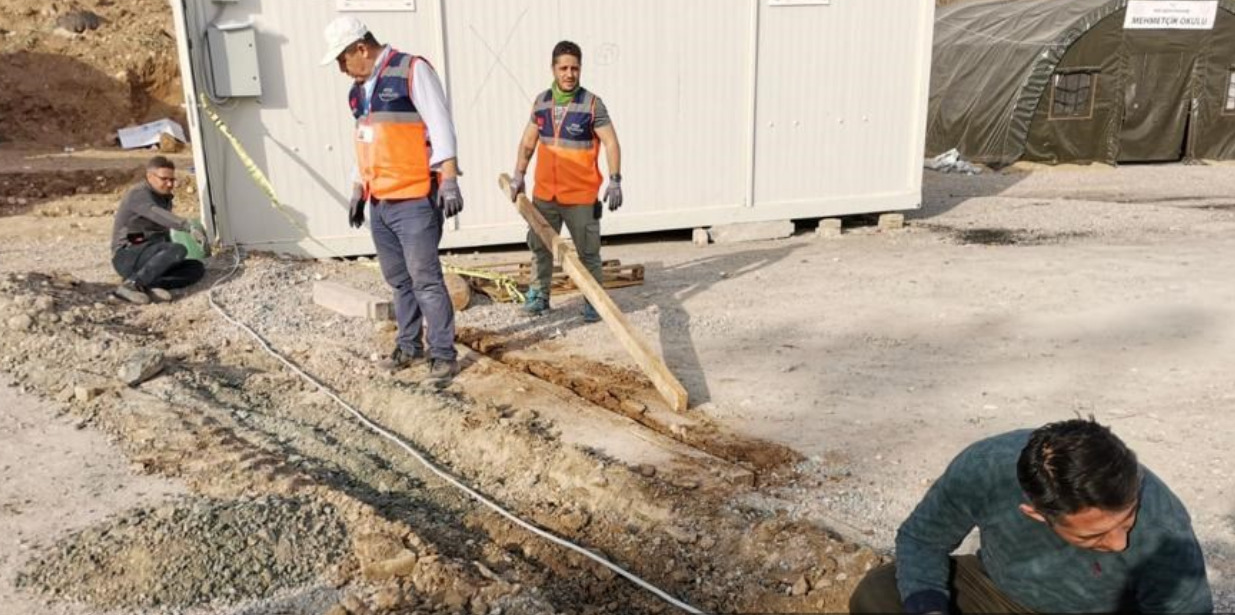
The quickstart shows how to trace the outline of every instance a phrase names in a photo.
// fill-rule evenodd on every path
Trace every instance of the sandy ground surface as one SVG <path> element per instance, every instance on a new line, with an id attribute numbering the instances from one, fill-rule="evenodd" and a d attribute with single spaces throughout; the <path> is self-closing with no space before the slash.
<path id="1" fill-rule="evenodd" d="M 0 543 L 0 606 L 5 613 L 86 614 L 86 609 L 63 604 L 47 605 L 16 589 L 14 585 L 16 577 L 36 541 L 86 527 L 131 507 L 154 503 L 183 492 L 184 488 L 172 481 L 132 473 L 127 459 L 100 434 L 50 404 L 5 385 L 0 385 L 0 439 L 5 443 L 0 449 Z"/>
<path id="2" fill-rule="evenodd" d="M 254 256 L 217 294 L 222 303 L 327 383 L 491 493 L 553 529 L 608 553 L 682 596 L 726 610 L 835 610 L 872 557 L 818 533 L 825 526 L 880 550 L 890 547 L 893 530 L 954 453 L 980 437 L 1090 412 L 1112 426 L 1188 505 L 1204 547 L 1221 611 L 1235 609 L 1235 502 L 1232 473 L 1223 459 L 1235 390 L 1228 359 L 1235 350 L 1234 288 L 1223 264 L 1235 257 L 1235 182 L 1225 165 L 1029 168 L 974 177 L 927 175 L 926 205 L 903 231 L 881 233 L 853 219 L 842 238 L 816 238 L 808 228 L 786 241 L 695 247 L 681 234 L 610 241 L 604 256 L 646 266 L 647 283 L 612 293 L 689 389 L 694 409 L 684 430 L 669 429 L 621 349 L 602 325 L 582 325 L 576 296 L 555 297 L 555 312 L 529 321 L 507 306 L 481 303 L 458 316 L 476 352 L 456 384 L 442 394 L 416 390 L 415 372 L 392 381 L 375 375 L 368 358 L 389 344 L 389 332 L 311 306 L 312 282 L 332 278 L 381 293 L 383 283 L 365 262 L 306 263 Z M 33 414 L 73 432 L 105 432 L 144 473 L 174 477 L 188 493 L 225 502 L 258 496 L 308 498 L 311 510 L 342 510 L 353 547 L 327 583 L 369 606 L 402 602 L 431 613 L 457 605 L 515 604 L 599 612 L 647 598 L 586 565 L 534 545 L 444 489 L 389 447 L 372 440 L 211 313 L 201 292 L 139 310 L 109 302 L 105 243 L 108 203 L 116 196 L 107 192 L 29 203 L 0 228 L 0 273 L 12 298 L 53 295 L 58 318 L 6 336 L 0 365 L 26 393 L 61 400 Z M 0 544 L 7 567 L 72 556 L 69 528 L 41 526 L 26 549 Z M 133 393 L 115 385 L 110 373 L 139 347 L 160 348 L 169 356 L 169 370 Z M 391 582 L 364 566 L 397 560 L 401 548 L 465 585 L 426 580 L 427 571 Z M 716 478 L 716 467 L 753 471 L 757 485 L 737 487 Z M 450 256 L 461 265 L 519 259 L 521 251 Z M 333 599 L 306 585 L 287 604 L 331 604 Z M 634 417 L 645 428 L 617 422 L 630 400 L 646 408 Z M 698 459 L 671 448 L 678 439 L 716 456 Z M 376 554 L 365 535 L 399 536 Z M 78 369 L 69 360 L 84 353 L 96 367 Z M 231 265 L 222 257 L 211 266 L 214 280 Z M 74 397 L 82 386 L 100 388 L 86 402 Z M 232 575 L 249 589 L 260 579 Z M 242 607 L 220 603 L 211 613 Z"/>

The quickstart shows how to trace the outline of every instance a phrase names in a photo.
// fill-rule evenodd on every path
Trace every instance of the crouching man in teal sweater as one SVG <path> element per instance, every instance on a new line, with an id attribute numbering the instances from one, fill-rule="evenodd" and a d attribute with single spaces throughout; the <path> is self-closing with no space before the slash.
<path id="1" fill-rule="evenodd" d="M 1078 419 L 1049 424 L 1034 431 L 1016 431 L 977 442 L 958 455 L 899 530 L 896 538 L 897 562 L 871 571 L 850 598 L 852 613 L 1210 613 L 1214 609 L 1201 551 L 1182 503 L 1159 478 L 1139 464 L 1134 453 L 1107 428 L 1091 420 Z M 950 555 L 975 526 L 979 530 L 981 547 L 976 557 Z"/>

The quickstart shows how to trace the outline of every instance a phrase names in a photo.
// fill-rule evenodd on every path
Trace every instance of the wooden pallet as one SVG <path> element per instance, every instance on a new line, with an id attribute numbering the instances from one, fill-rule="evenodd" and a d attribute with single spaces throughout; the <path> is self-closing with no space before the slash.
<path id="1" fill-rule="evenodd" d="M 602 261 L 603 287 L 609 289 L 643 285 L 645 269 L 642 264 L 624 265 L 619 260 L 613 259 Z M 484 264 L 471 267 L 475 269 L 508 275 L 524 290 L 528 287 L 532 276 L 532 266 L 529 261 Z M 575 292 L 579 289 L 561 267 L 554 265 L 550 292 L 557 294 Z M 477 278 L 469 278 L 469 282 L 475 290 L 482 292 L 497 300 L 505 300 L 505 293 L 499 289 L 490 281 Z"/>

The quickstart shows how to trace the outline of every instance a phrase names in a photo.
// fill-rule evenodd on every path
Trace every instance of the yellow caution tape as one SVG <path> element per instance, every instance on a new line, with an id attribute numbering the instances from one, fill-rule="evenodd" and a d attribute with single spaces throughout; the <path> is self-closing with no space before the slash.
<path id="1" fill-rule="evenodd" d="M 525 301 L 524 295 L 520 292 L 518 284 L 514 278 L 508 275 L 477 268 L 465 268 L 444 263 L 443 268 L 447 272 L 466 277 L 470 277 L 491 282 L 500 290 L 505 293 L 505 297 L 491 297 L 497 300 L 509 300 L 521 303 Z"/>
<path id="2" fill-rule="evenodd" d="M 227 139 L 251 179 L 267 196 L 272 206 L 308 239 L 339 259 L 344 257 L 317 239 L 297 220 L 287 211 L 287 207 L 280 202 L 274 187 L 240 142 L 231 132 L 224 121 L 211 106 L 207 97 L 201 93 L 200 98 L 200 106 L 219 132 Z M 444 270 L 461 276 L 485 280 L 493 283 L 506 295 L 505 299 L 512 299 L 521 303 L 526 299 L 519 290 L 517 282 L 511 276 L 481 269 L 466 268 L 444 264 Z M 371 267 L 377 265 L 370 262 Z"/>
<path id="3" fill-rule="evenodd" d="M 207 97 L 203 93 L 199 95 L 200 107 L 219 131 L 231 145 L 234 152 L 242 163 L 248 175 L 254 182 L 268 197 L 272 206 L 296 228 L 301 231 L 306 238 L 337 258 L 343 257 L 312 235 L 309 230 L 305 227 L 288 212 L 286 206 L 280 202 L 273 186 L 264 173 L 247 153 L 240 141 L 233 135 L 223 120 L 211 106 Z"/>

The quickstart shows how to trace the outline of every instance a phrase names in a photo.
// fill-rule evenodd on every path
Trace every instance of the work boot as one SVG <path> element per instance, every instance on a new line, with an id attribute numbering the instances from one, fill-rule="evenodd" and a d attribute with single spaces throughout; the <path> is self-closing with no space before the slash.
<path id="1" fill-rule="evenodd" d="M 128 302 L 139 305 L 144 305 L 150 303 L 151 299 L 146 293 L 141 290 L 135 282 L 131 280 L 127 280 L 113 290 L 113 295 Z"/>
<path id="2" fill-rule="evenodd" d="M 601 316 L 589 301 L 585 301 L 582 312 L 582 316 L 585 323 L 594 323 L 602 320 Z"/>
<path id="3" fill-rule="evenodd" d="M 425 357 L 422 350 L 417 350 L 410 354 L 406 352 L 400 347 L 397 346 L 388 357 L 382 359 L 377 362 L 377 367 L 382 370 L 392 373 L 399 371 L 408 367 Z"/>
<path id="4" fill-rule="evenodd" d="M 170 302 L 173 298 L 172 294 L 167 289 L 155 287 L 148 290 L 148 295 L 153 299 L 160 302 Z"/>
<path id="5" fill-rule="evenodd" d="M 436 359 L 431 359 L 429 373 L 427 377 L 422 380 L 422 384 L 440 389 L 449 385 L 458 371 L 458 364 L 456 360 Z"/>
<path id="6" fill-rule="evenodd" d="M 524 314 L 530 316 L 540 316 L 547 312 L 550 308 L 550 299 L 548 294 L 538 289 L 530 289 L 527 294 L 525 303 L 522 307 Z"/>

